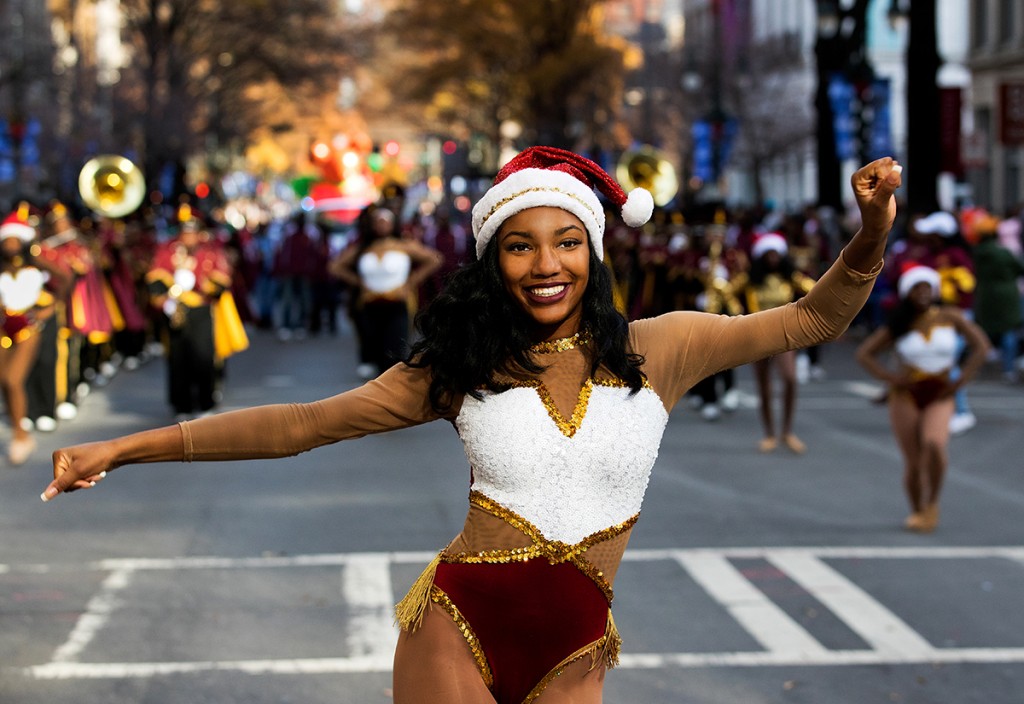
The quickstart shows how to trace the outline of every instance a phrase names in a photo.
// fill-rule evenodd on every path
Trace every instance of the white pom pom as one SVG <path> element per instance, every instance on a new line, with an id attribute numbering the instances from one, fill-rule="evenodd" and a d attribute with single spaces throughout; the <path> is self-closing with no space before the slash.
<path id="1" fill-rule="evenodd" d="M 629 193 L 627 199 L 622 208 L 621 214 L 625 223 L 631 227 L 639 227 L 649 220 L 653 212 L 654 204 L 653 197 L 647 189 L 643 188 L 636 188 Z"/>

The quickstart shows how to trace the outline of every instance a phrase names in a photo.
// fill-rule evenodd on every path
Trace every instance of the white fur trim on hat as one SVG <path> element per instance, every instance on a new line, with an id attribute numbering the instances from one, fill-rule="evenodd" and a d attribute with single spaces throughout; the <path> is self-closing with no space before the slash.
<path id="1" fill-rule="evenodd" d="M 36 236 L 35 228 L 29 225 L 18 222 L 7 222 L 0 226 L 0 239 L 4 239 L 14 237 L 24 242 L 30 242 L 34 240 Z"/>
<path id="2" fill-rule="evenodd" d="M 552 169 L 526 168 L 515 172 L 489 189 L 473 208 L 472 223 L 475 236 L 477 257 L 482 258 L 486 246 L 505 220 L 526 209 L 545 206 L 561 208 L 577 216 L 586 228 L 593 250 L 599 259 L 603 259 L 603 236 L 605 225 L 605 216 L 603 208 L 594 190 L 570 174 Z"/>
<path id="3" fill-rule="evenodd" d="M 914 225 L 918 232 L 925 234 L 937 234 L 944 237 L 950 237 L 958 233 L 959 227 L 957 220 L 952 214 L 944 211 L 936 211 L 927 216 L 916 221 Z"/>
<path id="4" fill-rule="evenodd" d="M 755 241 L 752 247 L 751 253 L 753 258 L 757 259 L 761 257 L 769 251 L 774 251 L 784 257 L 788 251 L 788 246 L 786 240 L 780 235 L 773 233 L 769 233 L 760 236 Z"/>
<path id="5" fill-rule="evenodd" d="M 918 265 L 910 268 L 902 274 L 898 281 L 897 288 L 899 297 L 904 300 L 912 289 L 919 283 L 928 283 L 932 289 L 933 297 L 938 297 L 940 290 L 940 275 L 936 270 L 926 266 Z"/>

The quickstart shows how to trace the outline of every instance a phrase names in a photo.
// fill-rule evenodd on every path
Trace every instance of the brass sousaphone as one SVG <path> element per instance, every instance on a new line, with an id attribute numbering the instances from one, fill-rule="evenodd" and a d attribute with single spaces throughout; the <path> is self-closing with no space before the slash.
<path id="1" fill-rule="evenodd" d="M 111 218 L 120 218 L 133 212 L 142 204 L 146 191 L 145 180 L 140 168 L 127 158 L 119 155 L 100 155 L 89 160 L 79 172 L 79 192 L 85 204 L 97 214 Z"/>
<path id="2" fill-rule="evenodd" d="M 615 174 L 617 180 L 627 191 L 640 187 L 650 191 L 657 206 L 665 206 L 678 192 L 678 180 L 674 166 L 659 151 L 649 146 L 644 146 L 637 149 L 625 152 L 618 161 Z"/>

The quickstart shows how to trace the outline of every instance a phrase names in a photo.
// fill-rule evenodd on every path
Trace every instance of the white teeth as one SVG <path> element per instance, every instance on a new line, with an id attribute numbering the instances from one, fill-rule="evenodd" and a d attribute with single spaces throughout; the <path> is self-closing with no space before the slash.
<path id="1" fill-rule="evenodd" d="M 535 288 L 531 289 L 531 293 L 536 296 L 545 297 L 555 296 L 565 290 L 566 286 L 564 285 L 557 286 L 546 288 Z"/>

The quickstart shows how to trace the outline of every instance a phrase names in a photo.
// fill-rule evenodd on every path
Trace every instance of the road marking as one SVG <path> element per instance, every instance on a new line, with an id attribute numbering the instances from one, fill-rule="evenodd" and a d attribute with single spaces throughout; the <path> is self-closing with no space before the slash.
<path id="1" fill-rule="evenodd" d="M 677 555 L 676 559 L 705 591 L 717 601 L 762 645 L 770 652 L 781 657 L 815 659 L 822 656 L 826 649 L 815 639 L 747 579 L 721 555 L 687 553 Z"/>
<path id="2" fill-rule="evenodd" d="M 97 633 L 105 627 L 112 614 L 120 605 L 120 601 L 116 595 L 129 584 L 133 571 L 121 569 L 113 572 L 104 580 L 98 593 L 88 602 L 85 612 L 80 616 L 66 641 L 56 649 L 52 657 L 54 663 L 73 662 L 90 643 Z"/>
<path id="3" fill-rule="evenodd" d="M 393 564 L 428 563 L 436 553 L 419 551 L 328 554 L 242 558 L 198 557 L 154 559 L 113 559 L 87 563 L 85 569 L 110 572 L 63 644 L 56 649 L 49 663 L 19 669 L 25 676 L 35 679 L 117 679 L 216 671 L 234 671 L 252 674 L 333 674 L 390 672 L 397 631 L 392 623 L 393 588 L 389 570 Z M 1024 565 L 1024 546 L 962 547 L 826 547 L 627 550 L 625 561 L 675 561 L 714 599 L 720 603 L 766 650 L 727 652 L 659 653 L 623 653 L 620 666 L 629 669 L 653 669 L 669 667 L 765 667 L 791 665 L 820 666 L 938 663 L 1024 663 L 1024 648 L 935 648 L 870 595 L 822 561 L 828 559 L 1010 559 Z M 114 616 L 135 571 L 152 570 L 299 568 L 341 566 L 340 589 L 349 610 L 348 657 L 180 662 L 76 662 L 79 656 Z M 828 650 L 729 563 L 731 559 L 765 559 L 808 592 L 863 639 L 869 649 Z M 70 565 L 0 564 L 0 572 L 57 573 L 83 567 Z"/>
<path id="4" fill-rule="evenodd" d="M 136 558 L 113 558 L 77 564 L 0 563 L 0 572 L 43 574 L 76 571 L 168 571 L 194 569 L 249 569 L 342 566 L 356 560 L 374 557 L 385 559 L 392 564 L 427 564 L 437 555 L 437 551 L 402 551 L 396 552 L 334 553 L 238 558 L 216 557 Z M 1000 558 L 1024 561 L 1024 546 L 930 546 L 908 547 L 864 546 L 809 546 L 796 548 L 765 547 L 628 549 L 624 556 L 623 561 L 677 560 L 678 555 L 719 555 L 731 559 L 765 559 L 780 551 L 805 553 L 828 559 L 967 559 Z"/>
<path id="5" fill-rule="evenodd" d="M 801 657 L 797 654 L 760 651 L 721 653 L 623 653 L 618 667 L 625 669 L 639 669 L 731 667 L 823 666 L 985 663 L 1024 664 L 1024 648 L 957 648 L 953 649 L 937 649 L 927 657 L 907 655 L 898 657 L 869 650 L 846 650 L 828 651 L 814 659 Z M 144 663 L 53 663 L 25 668 L 22 672 L 28 677 L 41 680 L 72 679 L 116 679 L 137 678 L 216 671 L 234 671 L 250 674 L 358 674 L 391 672 L 392 657 L 364 657 L 360 658 L 322 658 L 263 660 Z"/>
<path id="6" fill-rule="evenodd" d="M 869 644 L 879 654 L 893 657 L 926 660 L 934 653 L 934 648 L 893 613 L 845 577 L 815 556 L 804 553 L 779 552 L 768 555 L 768 560 L 812 595 Z"/>
<path id="7" fill-rule="evenodd" d="M 342 570 L 342 593 L 349 608 L 350 617 L 347 626 L 348 635 L 346 640 L 349 652 L 355 657 L 377 657 L 392 658 L 397 641 L 397 629 L 393 623 L 393 611 L 395 602 L 390 574 L 390 563 L 384 555 L 362 555 L 349 560 Z"/>

